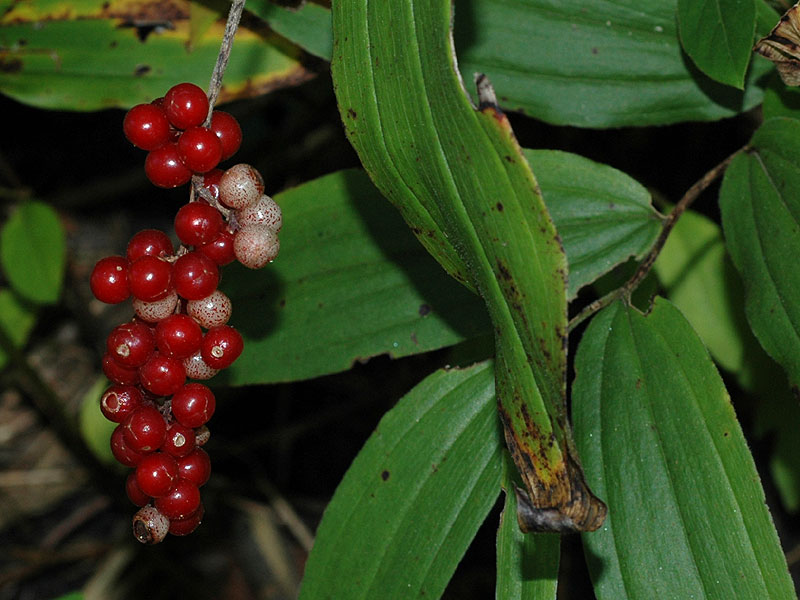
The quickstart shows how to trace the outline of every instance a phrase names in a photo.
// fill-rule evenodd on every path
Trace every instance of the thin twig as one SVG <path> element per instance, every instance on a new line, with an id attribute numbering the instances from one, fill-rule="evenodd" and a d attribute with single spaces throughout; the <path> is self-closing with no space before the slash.
<path id="1" fill-rule="evenodd" d="M 669 235 L 680 217 L 685 211 L 709 185 L 722 175 L 734 157 L 750 148 L 749 144 L 739 149 L 707 172 L 703 177 L 690 187 L 674 208 L 664 220 L 660 234 L 656 241 L 632 277 L 621 287 L 594 301 L 583 309 L 569 322 L 568 331 L 571 332 L 578 325 L 595 313 L 609 305 L 619 298 L 628 297 L 648 275 L 652 267 L 667 241 Z"/>
<path id="2" fill-rule="evenodd" d="M 236 32 L 238 27 L 245 4 L 245 0 L 233 0 L 227 19 L 226 26 L 217 60 L 212 74 L 208 90 L 209 104 L 209 112 L 205 124 L 206 127 L 210 125 L 213 109 L 219 95 L 225 70 L 227 66 Z"/>

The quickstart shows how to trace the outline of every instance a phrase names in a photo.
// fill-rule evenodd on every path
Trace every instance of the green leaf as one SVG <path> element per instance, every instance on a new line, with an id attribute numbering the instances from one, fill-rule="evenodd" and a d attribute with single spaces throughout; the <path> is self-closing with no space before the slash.
<path id="1" fill-rule="evenodd" d="M 678 0 L 677 16 L 681 44 L 698 68 L 711 78 L 722 83 L 743 89 L 745 80 L 745 76 L 751 55 L 756 22 L 756 6 L 754 0 Z"/>
<path id="2" fill-rule="evenodd" d="M 580 288 L 591 283 L 604 274 L 631 257 L 641 258 L 649 250 L 660 232 L 660 217 L 650 204 L 650 195 L 642 185 L 618 170 L 566 152 L 541 150 L 525 150 L 524 153 L 537 178 L 546 204 L 563 244 L 569 265 L 568 298 L 574 299 Z"/>
<path id="3" fill-rule="evenodd" d="M 797 258 L 800 254 L 800 127 L 800 121 L 786 118 L 776 118 L 764 123 L 752 138 L 752 152 L 737 156 L 727 169 L 720 193 L 720 203 L 727 248 L 743 280 L 745 292 L 745 310 L 753 331 L 768 354 L 786 369 L 792 387 L 800 384 L 800 271 L 797 267 Z"/>
<path id="4" fill-rule="evenodd" d="M 249 0 L 245 8 L 250 11 L 268 23 L 271 29 L 285 37 L 315 56 L 329 61 L 331 57 L 333 40 L 332 35 L 330 10 L 318 4 L 311 2 L 305 2 L 298 8 L 294 10 L 288 9 L 273 3 L 269 0 Z"/>
<path id="5" fill-rule="evenodd" d="M 510 460 L 506 460 L 503 482 L 505 501 L 497 536 L 497 565 L 496 600 L 542 600 L 556 598 L 560 552 L 560 535 L 548 533 L 536 533 L 522 534 L 517 518 L 517 498 L 513 487 L 521 485 Z"/>
<path id="6" fill-rule="evenodd" d="M 3 340 L 17 348 L 21 348 L 27 340 L 36 320 L 36 309 L 28 303 L 22 300 L 19 296 L 9 289 L 0 289 L 0 325 Z M 0 345 L 0 371 L 4 368 L 9 360 L 8 349 Z"/>
<path id="7" fill-rule="evenodd" d="M 306 566 L 299 599 L 344 598 L 439 598 L 478 528 L 498 497 L 503 469 L 503 446 L 495 405 L 492 363 L 486 362 L 464 370 L 438 371 L 424 380 L 387 413 L 348 470 L 326 510 Z"/>
<path id="8" fill-rule="evenodd" d="M 0 231 L 0 263 L 6 276 L 14 291 L 29 301 L 39 304 L 52 304 L 58 300 L 62 286 L 66 261 L 66 246 L 65 235 L 58 216 L 54 209 L 45 203 L 37 202 L 27 202 L 14 209 L 9 219 Z"/>
<path id="9" fill-rule="evenodd" d="M 84 2 L 65 7 L 59 0 L 45 0 L 35 3 L 16 3 L 0 17 L 0 91 L 20 101 L 44 108 L 88 111 L 111 107 L 128 107 L 162 96 L 171 85 L 187 80 L 206 88 L 217 56 L 224 28 L 224 16 L 195 39 L 191 37 L 190 3 L 184 0 L 165 2 L 154 0 L 136 3 L 119 0 L 110 3 Z M 293 85 L 309 77 L 310 73 L 301 65 L 297 48 L 256 24 L 256 30 L 242 26 L 238 31 L 220 96 L 220 102 L 258 95 L 286 85 Z"/>
<path id="10" fill-rule="evenodd" d="M 111 452 L 110 445 L 110 438 L 117 424 L 106 419 L 100 409 L 100 401 L 104 391 L 110 385 L 106 377 L 100 377 L 85 395 L 81 403 L 79 415 L 79 430 L 86 445 L 98 459 L 107 464 L 116 464 L 116 460 Z"/>
<path id="11" fill-rule="evenodd" d="M 361 171 L 340 171 L 274 196 L 284 212 L 280 255 L 268 269 L 256 272 L 232 265 L 226 269 L 222 287 L 234 303 L 232 322 L 245 337 L 245 351 L 232 367 L 221 373 L 233 385 L 296 380 L 346 370 L 356 361 L 386 352 L 397 358 L 444 347 L 491 331 L 484 305 L 476 296 L 445 275 L 408 230 L 402 220 Z"/>
<path id="12" fill-rule="evenodd" d="M 378 188 L 400 209 L 411 228 L 451 273 L 472 283 L 485 301 L 495 330 L 498 397 L 509 446 L 528 489 L 531 505 L 526 517 L 531 528 L 570 530 L 598 526 L 604 508 L 584 485 L 577 460 L 570 460 L 571 444 L 565 416 L 566 372 L 566 258 L 534 178 L 504 116 L 493 105 L 491 91 L 483 80 L 483 109 L 476 112 L 466 96 L 454 62 L 451 32 L 451 3 L 410 0 L 388 4 L 350 0 L 333 4 L 334 51 L 332 70 L 340 111 L 348 136 Z"/>
<path id="13" fill-rule="evenodd" d="M 763 95 L 756 83 L 772 66 L 765 61 L 755 61 L 748 74 L 743 91 L 714 82 L 695 69 L 682 53 L 678 38 L 675 15 L 677 0 L 573 0 L 558 2 L 546 0 L 473 0 L 458 3 L 455 9 L 455 39 L 460 69 L 466 81 L 471 81 L 474 72 L 486 73 L 493 83 L 503 106 L 552 123 L 589 127 L 666 124 L 682 121 L 715 120 L 743 112 L 759 104 Z"/>
<path id="14" fill-rule="evenodd" d="M 575 436 L 590 483 L 608 501 L 609 513 L 602 530 L 582 536 L 598 599 L 681 598 L 738 598 L 751 600 L 795 598 L 793 587 L 752 459 L 723 384 L 698 336 L 677 309 L 659 297 L 648 316 L 617 302 L 596 316 L 584 334 L 577 354 L 573 401 Z"/>
<path id="15" fill-rule="evenodd" d="M 746 353 L 750 352 L 750 337 L 741 304 L 743 293 L 740 280 L 727 257 L 720 227 L 708 218 L 691 211 L 686 211 L 677 222 L 655 264 L 654 269 L 667 292 L 667 296 L 684 314 L 700 337 L 717 363 L 725 369 L 733 373 L 738 373 L 746 368 Z"/>

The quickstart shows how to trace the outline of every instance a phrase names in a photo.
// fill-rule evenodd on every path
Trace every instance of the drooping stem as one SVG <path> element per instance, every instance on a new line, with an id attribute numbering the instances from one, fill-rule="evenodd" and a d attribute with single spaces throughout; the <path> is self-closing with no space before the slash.
<path id="1" fill-rule="evenodd" d="M 749 149 L 750 145 L 745 145 L 716 165 L 691 186 L 664 220 L 660 234 L 645 258 L 640 264 L 633 276 L 622 286 L 594 301 L 581 310 L 569 323 L 568 330 L 570 332 L 583 321 L 620 298 L 629 296 L 647 276 L 665 244 L 672 230 L 680 217 L 691 204 L 723 173 L 735 156 Z"/>

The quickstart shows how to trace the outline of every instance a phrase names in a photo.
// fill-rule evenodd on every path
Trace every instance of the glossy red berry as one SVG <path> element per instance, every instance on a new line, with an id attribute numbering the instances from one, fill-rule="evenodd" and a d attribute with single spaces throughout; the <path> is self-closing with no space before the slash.
<path id="1" fill-rule="evenodd" d="M 107 352 L 120 364 L 127 367 L 139 367 L 148 359 L 155 349 L 155 340 L 152 330 L 141 322 L 133 321 L 118 326 L 109 334 L 106 344 Z"/>
<path id="2" fill-rule="evenodd" d="M 204 336 L 201 345 L 201 355 L 203 359 L 211 368 L 222 369 L 229 367 L 240 355 L 243 350 L 244 344 L 241 334 L 232 327 L 225 325 L 221 325 L 208 330 Z"/>
<path id="3" fill-rule="evenodd" d="M 207 380 L 212 378 L 218 373 L 218 369 L 213 369 L 207 365 L 203 359 L 199 350 L 197 352 L 183 361 L 184 368 L 185 368 L 187 377 L 191 379 L 202 380 Z"/>
<path id="4" fill-rule="evenodd" d="M 264 182 L 259 172 L 249 164 L 237 164 L 227 170 L 222 176 L 219 183 L 219 198 L 222 203 L 230 208 L 241 209 L 256 203 L 264 192 Z"/>
<path id="5" fill-rule="evenodd" d="M 129 447 L 124 440 L 124 425 L 121 424 L 116 427 L 112 433 L 110 440 L 110 445 L 111 451 L 116 460 L 126 467 L 135 467 L 144 458 L 145 454 L 134 450 Z"/>
<path id="6" fill-rule="evenodd" d="M 174 86 L 168 90 L 164 97 L 164 102 L 163 106 L 170 123 L 179 129 L 183 130 L 202 124 L 208 115 L 209 103 L 206 93 L 198 86 L 191 83 L 182 83 Z"/>
<path id="7" fill-rule="evenodd" d="M 178 143 L 178 151 L 185 166 L 196 173 L 204 173 L 216 168 L 222 158 L 222 145 L 220 140 L 212 130 L 201 126 L 196 126 L 188 129 L 181 134 Z"/>
<path id="8" fill-rule="evenodd" d="M 111 256 L 102 259 L 96 263 L 90 278 L 90 287 L 94 296 L 103 303 L 114 304 L 122 302 L 130 296 L 130 290 L 128 284 L 128 273 L 129 263 L 127 259 L 119 256 Z"/>
<path id="9" fill-rule="evenodd" d="M 160 543 L 166 536 L 170 527 L 170 522 L 168 518 L 160 513 L 153 505 L 147 505 L 140 508 L 134 516 L 132 523 L 133 533 L 135 538 L 142 543 L 150 545 Z"/>
<path id="10" fill-rule="evenodd" d="M 196 511 L 191 515 L 183 519 L 170 520 L 169 533 L 176 536 L 184 536 L 193 532 L 200 524 L 204 516 L 204 507 L 202 502 Z"/>
<path id="11" fill-rule="evenodd" d="M 145 456 L 137 466 L 135 474 L 136 482 L 143 493 L 154 498 L 166 495 L 176 482 L 178 475 L 178 465 L 174 457 L 162 452 L 155 452 Z"/>
<path id="12" fill-rule="evenodd" d="M 168 143 L 148 153 L 145 162 L 145 174 L 154 185 L 164 188 L 174 188 L 185 184 L 189 182 L 193 173 L 181 160 L 177 145 L 173 143 Z"/>
<path id="13" fill-rule="evenodd" d="M 211 294 L 216 288 L 219 282 L 219 271 L 217 266 L 210 258 L 194 250 L 178 258 L 173 267 L 173 279 L 175 289 L 179 296 L 188 300 L 195 300 L 203 298 Z"/>
<path id="14" fill-rule="evenodd" d="M 169 396 L 180 390 L 186 380 L 186 374 L 181 360 L 169 357 L 156 351 L 139 370 L 140 382 L 143 387 L 157 396 Z"/>
<path id="15" fill-rule="evenodd" d="M 191 202 L 179 208 L 174 221 L 175 231 L 179 239 L 185 244 L 191 246 L 199 246 L 211 242 L 217 237 L 223 226 L 223 218 L 219 211 L 211 205 L 200 202 Z"/>
<path id="16" fill-rule="evenodd" d="M 194 300 L 187 303 L 187 313 L 192 317 L 197 320 L 200 325 L 207 329 L 226 324 L 232 315 L 232 304 L 230 299 L 220 290 L 215 290 L 212 294 L 199 300 Z"/>
<path id="17" fill-rule="evenodd" d="M 100 402 L 102 414 L 110 421 L 118 423 L 122 423 L 128 416 L 135 409 L 142 405 L 143 401 L 143 396 L 141 392 L 137 387 L 129 385 L 121 385 L 117 384 L 110 387 L 104 392 Z"/>
<path id="18" fill-rule="evenodd" d="M 155 342 L 159 351 L 169 357 L 181 359 L 189 357 L 199 349 L 203 335 L 200 325 L 190 316 L 186 314 L 173 314 L 158 323 L 155 329 Z"/>
<path id="19" fill-rule="evenodd" d="M 144 321 L 151 323 L 156 323 L 173 313 L 178 301 L 177 293 L 173 290 L 163 299 L 151 302 L 146 302 L 136 299 L 133 300 L 132 305 L 137 316 Z"/>
<path id="20" fill-rule="evenodd" d="M 183 425 L 190 428 L 200 427 L 209 421 L 215 410 L 216 404 L 214 394 L 207 386 L 197 383 L 188 383 L 175 393 L 172 399 L 172 413 L 176 420 Z"/>
<path id="21" fill-rule="evenodd" d="M 280 249 L 280 242 L 276 232 L 269 225 L 256 224 L 244 226 L 236 232 L 234 239 L 234 250 L 237 260 L 246 267 L 253 269 L 261 268 L 276 258 Z"/>
<path id="22" fill-rule="evenodd" d="M 145 229 L 135 234 L 131 239 L 127 247 L 127 259 L 132 262 L 144 256 L 171 256 L 174 252 L 174 248 L 172 243 L 168 236 L 162 231 L 153 229 Z"/>
<path id="23" fill-rule="evenodd" d="M 126 113 L 123 123 L 123 130 L 127 139 L 137 147 L 148 151 L 156 149 L 169 141 L 170 135 L 170 124 L 164 111 L 161 107 L 151 104 L 140 104 L 132 108 Z"/>
<path id="24" fill-rule="evenodd" d="M 227 227 L 223 227 L 215 238 L 210 242 L 196 248 L 200 252 L 208 257 L 218 265 L 223 266 L 229 264 L 235 260 L 234 243 L 234 235 Z"/>
<path id="25" fill-rule="evenodd" d="M 241 145 L 242 139 L 242 131 L 237 119 L 228 113 L 223 111 L 215 110 L 212 114 L 212 118 L 210 128 L 214 132 L 221 142 L 222 152 L 221 160 L 226 160 L 235 154 Z"/>
<path id="26" fill-rule="evenodd" d="M 151 302 L 165 298 L 172 289 L 172 264 L 155 256 L 143 256 L 130 264 L 128 272 L 128 282 L 131 293 L 135 298 L 147 302 Z"/>
<path id="27" fill-rule="evenodd" d="M 144 493 L 139 487 L 135 477 L 135 472 L 130 472 L 126 480 L 126 494 L 133 504 L 141 507 L 146 505 L 151 501 L 151 497 Z"/>
<path id="28" fill-rule="evenodd" d="M 146 453 L 154 451 L 162 446 L 166 438 L 166 422 L 158 409 L 151 405 L 142 405 L 130 413 L 123 423 L 123 438 L 126 445 L 132 450 L 139 453 Z"/>
<path id="29" fill-rule="evenodd" d="M 199 507 L 201 498 L 199 489 L 195 484 L 185 479 L 178 478 L 167 494 L 156 499 L 155 506 L 160 512 L 172 520 L 184 519 L 194 514 Z"/>
<path id="30" fill-rule="evenodd" d="M 166 438 L 161 450 L 175 457 L 182 457 L 187 455 L 193 451 L 196 445 L 196 435 L 194 430 L 183 425 L 177 422 L 173 422 L 167 428 Z"/>
<path id="31" fill-rule="evenodd" d="M 199 487 L 203 486 L 209 479 L 211 472 L 211 463 L 208 454 L 200 448 L 195 448 L 191 453 L 186 456 L 177 459 L 179 477 L 187 480 Z"/>
<path id="32" fill-rule="evenodd" d="M 136 385 L 139 381 L 139 371 L 137 367 L 127 367 L 117 362 L 111 354 L 106 353 L 102 359 L 102 369 L 107 378 L 114 383 L 122 385 Z"/>

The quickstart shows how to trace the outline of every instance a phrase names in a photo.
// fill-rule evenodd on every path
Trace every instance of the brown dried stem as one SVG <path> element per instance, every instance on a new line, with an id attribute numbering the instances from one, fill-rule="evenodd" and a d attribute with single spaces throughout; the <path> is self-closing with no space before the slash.
<path id="1" fill-rule="evenodd" d="M 660 234 L 656 241 L 632 277 L 621 287 L 594 301 L 583 309 L 569 322 L 568 331 L 573 331 L 580 323 L 618 299 L 623 297 L 628 298 L 649 273 L 658 256 L 662 250 L 672 230 L 680 217 L 701 193 L 723 173 L 735 156 L 749 149 L 750 145 L 745 145 L 708 171 L 703 177 L 690 187 L 674 208 L 664 220 Z"/>

